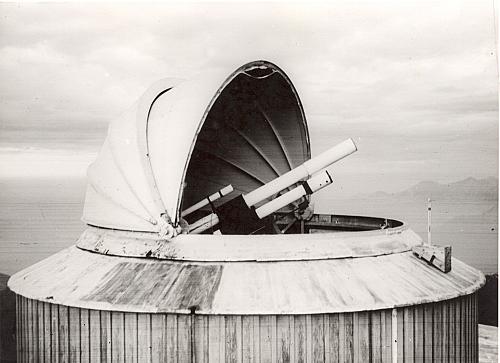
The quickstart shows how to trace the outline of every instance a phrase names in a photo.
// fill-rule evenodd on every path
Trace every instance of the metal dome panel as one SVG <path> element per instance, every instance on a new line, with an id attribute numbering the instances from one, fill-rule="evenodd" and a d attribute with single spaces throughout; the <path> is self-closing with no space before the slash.
<path id="1" fill-rule="evenodd" d="M 153 85 L 129 111 L 110 124 L 107 138 L 97 159 L 88 169 L 89 183 L 82 220 L 88 224 L 102 227 L 134 231 L 159 232 L 170 224 L 176 226 L 180 219 L 180 210 L 193 204 L 229 184 L 233 185 L 236 194 L 246 193 L 274 179 L 310 158 L 309 136 L 303 109 L 294 87 L 284 72 L 272 63 L 259 60 L 240 67 L 229 76 L 223 71 L 207 73 L 189 81 L 163 80 Z"/>

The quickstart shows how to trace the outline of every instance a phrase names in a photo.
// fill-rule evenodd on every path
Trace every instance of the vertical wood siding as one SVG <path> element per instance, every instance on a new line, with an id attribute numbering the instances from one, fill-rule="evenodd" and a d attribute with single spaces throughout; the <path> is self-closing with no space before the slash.
<path id="1" fill-rule="evenodd" d="M 45 303 L 16 296 L 18 362 L 166 362 L 227 363 L 295 362 L 299 363 L 332 362 L 478 362 L 477 293 L 466 296 L 436 303 L 400 308 L 396 310 L 396 320 L 391 309 L 366 312 L 309 315 L 217 316 L 131 313 L 88 310 Z M 397 356 L 393 358 L 392 351 L 397 351 Z"/>

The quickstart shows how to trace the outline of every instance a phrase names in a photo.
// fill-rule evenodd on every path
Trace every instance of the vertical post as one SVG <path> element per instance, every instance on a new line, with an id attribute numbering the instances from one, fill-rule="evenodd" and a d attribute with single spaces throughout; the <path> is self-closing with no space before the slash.
<path id="1" fill-rule="evenodd" d="M 394 308 L 392 309 L 391 332 L 392 338 L 391 347 L 392 363 L 397 363 L 398 353 L 398 333 L 397 329 L 398 323 L 398 317 L 397 310 L 398 309 Z"/>
<path id="2" fill-rule="evenodd" d="M 428 245 L 432 245 L 431 232 L 431 212 L 432 214 L 431 208 L 432 210 L 431 200 L 432 199 L 428 198 L 428 232 L 427 243 Z"/>

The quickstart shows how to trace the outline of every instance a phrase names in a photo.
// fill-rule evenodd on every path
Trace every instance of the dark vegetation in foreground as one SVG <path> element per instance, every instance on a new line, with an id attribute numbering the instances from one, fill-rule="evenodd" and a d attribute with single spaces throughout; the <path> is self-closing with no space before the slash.
<path id="1" fill-rule="evenodd" d="M 16 317 L 16 308 L 15 295 L 7 287 L 7 283 L 9 276 L 0 273 L 0 362 L 16 362 L 16 350 L 15 329 L 16 325 L 15 321 Z"/>
<path id="2" fill-rule="evenodd" d="M 498 274 L 496 273 L 494 274 L 486 275 L 486 282 L 484 286 L 479 290 L 478 305 L 479 313 L 478 319 L 480 324 L 498 326 Z"/>

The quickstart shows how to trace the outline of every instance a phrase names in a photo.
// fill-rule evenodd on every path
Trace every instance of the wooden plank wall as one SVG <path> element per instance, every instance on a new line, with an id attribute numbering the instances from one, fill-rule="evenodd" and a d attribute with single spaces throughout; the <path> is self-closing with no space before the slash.
<path id="1" fill-rule="evenodd" d="M 88 310 L 44 303 L 17 296 L 17 346 L 19 362 L 194 362 L 198 363 L 213 362 L 243 363 L 280 362 L 478 362 L 477 294 L 455 299 L 437 303 L 397 309 L 395 314 L 390 310 L 338 314 L 261 316 L 217 316 L 129 313 Z"/>

